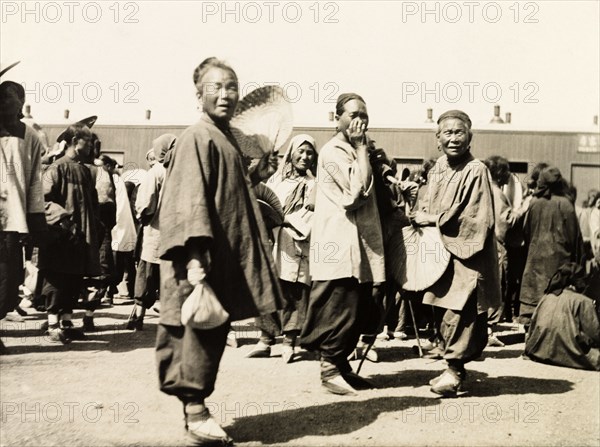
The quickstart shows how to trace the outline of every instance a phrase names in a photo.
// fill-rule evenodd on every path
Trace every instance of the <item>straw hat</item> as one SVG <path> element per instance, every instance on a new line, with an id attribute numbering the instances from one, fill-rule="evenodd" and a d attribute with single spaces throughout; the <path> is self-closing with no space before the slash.
<path id="1" fill-rule="evenodd" d="M 96 122 L 98 117 L 94 115 L 83 119 L 72 124 L 82 124 L 88 127 L 88 128 L 92 128 L 95 123 Z M 65 139 L 66 135 L 68 129 L 66 129 L 57 137 L 56 142 L 60 142 Z"/>

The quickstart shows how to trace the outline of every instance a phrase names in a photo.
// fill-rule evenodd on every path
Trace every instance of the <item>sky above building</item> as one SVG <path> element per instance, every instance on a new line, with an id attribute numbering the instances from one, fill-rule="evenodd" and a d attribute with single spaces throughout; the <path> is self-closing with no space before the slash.
<path id="1" fill-rule="evenodd" d="M 503 117 L 510 111 L 515 129 L 594 130 L 593 119 L 600 107 L 600 2 L 595 1 L 467 1 L 463 2 L 411 1 L 294 2 L 280 1 L 250 2 L 73 1 L 45 2 L 1 1 L 0 55 L 3 67 L 17 59 L 22 62 L 3 78 L 24 83 L 33 116 L 39 123 L 61 123 L 94 114 L 99 116 L 98 124 L 192 124 L 199 114 L 192 77 L 193 70 L 205 57 L 216 56 L 228 62 L 237 71 L 242 95 L 263 84 L 280 84 L 293 104 L 295 126 L 333 126 L 328 117 L 340 92 L 357 92 L 366 100 L 373 127 L 413 127 L 423 125 L 429 107 L 435 118 L 447 109 L 458 108 L 470 114 L 476 127 L 487 127 L 497 104 Z M 69 120 L 64 119 L 64 109 L 70 109 Z M 151 120 L 146 120 L 146 110 L 151 110 Z"/>

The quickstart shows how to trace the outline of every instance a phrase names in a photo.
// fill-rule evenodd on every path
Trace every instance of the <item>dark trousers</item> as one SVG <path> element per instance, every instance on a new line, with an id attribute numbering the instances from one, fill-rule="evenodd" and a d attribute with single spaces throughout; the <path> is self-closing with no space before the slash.
<path id="1" fill-rule="evenodd" d="M 156 352 L 158 366 L 160 389 L 164 393 L 178 397 L 184 404 L 191 403 L 201 403 L 213 392 L 219 366 L 225 347 L 230 324 L 227 323 L 214 329 L 206 330 L 199 330 L 184 326 L 170 326 L 159 324 L 157 333 Z"/>
<path id="2" fill-rule="evenodd" d="M 23 249 L 19 233 L 15 232 L 0 232 L 0 319 L 4 318 L 7 313 L 15 309 L 19 302 L 19 286 L 24 280 Z"/>
<path id="3" fill-rule="evenodd" d="M 478 314 L 477 305 L 477 295 L 474 291 L 467 301 L 463 309 L 459 311 L 434 307 L 436 319 L 444 350 L 444 358 L 450 366 L 455 365 L 461 367 L 466 363 L 479 357 L 486 346 L 487 342 L 487 313 L 482 313 Z"/>
<path id="4" fill-rule="evenodd" d="M 373 283 L 360 283 L 354 278 L 345 278 L 328 281 L 314 281 L 311 289 L 306 319 L 301 335 L 301 346 L 307 350 L 319 352 L 321 357 L 321 380 L 328 380 L 337 375 L 352 371 L 347 358 L 355 348 L 361 333 L 370 333 L 367 323 L 373 321 L 373 314 L 376 307 L 372 295 Z"/>
<path id="5" fill-rule="evenodd" d="M 160 265 L 151 263 L 143 260 L 140 260 L 137 267 L 135 285 L 135 290 L 134 294 L 135 304 L 142 306 L 148 309 L 155 303 L 158 298 L 158 293 L 160 286 Z"/>
<path id="6" fill-rule="evenodd" d="M 136 269 L 135 264 L 134 255 L 133 251 L 127 252 L 115 251 L 117 252 L 113 252 L 115 263 L 115 275 L 112 282 L 110 290 L 110 295 L 114 295 L 117 290 L 118 285 L 124 278 L 125 280 L 129 297 L 134 298 L 135 288 Z"/>
<path id="7" fill-rule="evenodd" d="M 47 269 L 43 274 L 42 296 L 45 300 L 46 304 L 46 309 L 49 314 L 70 314 L 77 303 L 83 283 L 83 275 L 49 271 Z"/>
<path id="8" fill-rule="evenodd" d="M 103 283 L 103 289 L 107 289 L 112 282 L 115 274 L 115 261 L 113 257 L 112 246 L 112 235 L 110 229 L 105 229 L 99 249 L 100 255 L 100 268 L 102 275 L 98 279 Z"/>
<path id="9" fill-rule="evenodd" d="M 275 337 L 283 333 L 284 335 L 288 334 L 294 338 L 299 334 L 305 320 L 308 297 L 310 290 L 309 286 L 302 283 L 285 281 L 281 280 L 280 284 L 286 300 L 286 305 L 283 310 L 255 318 L 255 323 L 261 331 L 261 335 L 260 340 L 264 343 L 270 345 L 275 343 Z"/>
<path id="10" fill-rule="evenodd" d="M 511 321 L 513 316 L 516 317 L 520 315 L 520 294 L 521 284 L 527 256 L 526 257 L 527 252 L 524 246 L 515 247 L 507 246 L 507 260 L 506 279 L 505 306 L 504 310 L 506 318 Z"/>

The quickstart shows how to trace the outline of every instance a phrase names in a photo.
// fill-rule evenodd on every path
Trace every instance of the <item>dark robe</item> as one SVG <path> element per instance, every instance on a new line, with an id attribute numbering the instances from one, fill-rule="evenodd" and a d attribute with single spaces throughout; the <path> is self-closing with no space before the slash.
<path id="1" fill-rule="evenodd" d="M 161 237 L 159 257 L 166 262 L 161 262 L 161 324 L 180 327 L 180 312 L 182 304 L 193 288 L 186 279 L 188 255 L 186 244 L 196 243 L 209 252 L 210 262 L 207 279 L 232 321 L 243 319 L 273 312 L 283 307 L 283 299 L 271 252 L 272 248 L 257 202 L 249 182 L 243 158 L 234 138 L 229 130 L 219 128 L 204 115 L 197 124 L 186 129 L 178 139 L 163 187 L 159 215 Z"/>
<path id="2" fill-rule="evenodd" d="M 90 170 L 81 163 L 76 161 L 65 155 L 48 167 L 42 177 L 44 196 L 47 205 L 52 202 L 65 209 L 70 216 L 68 220 L 72 226 L 69 234 L 55 224 L 50 227 L 51 239 L 48 245 L 40 249 L 39 262 L 40 269 L 63 273 L 87 276 L 96 276 L 101 273 L 99 261 L 97 220 L 98 216 L 98 198 Z"/>
<path id="3" fill-rule="evenodd" d="M 525 352 L 531 359 L 546 363 L 580 369 L 600 370 L 600 326 L 598 312 L 594 305 L 594 301 L 586 296 L 565 288 L 557 297 L 553 292 L 542 297 L 533 315 L 528 337 L 525 348 Z"/>
<path id="4" fill-rule="evenodd" d="M 534 198 L 532 201 L 525 217 L 524 232 L 527 250 L 527 259 L 523 276 L 520 296 L 521 306 L 521 314 L 527 316 L 533 313 L 551 278 L 561 265 L 571 262 L 575 262 L 582 265 L 583 259 L 583 242 L 575 210 L 571 202 L 565 197 L 553 195 L 548 199 L 544 197 Z"/>

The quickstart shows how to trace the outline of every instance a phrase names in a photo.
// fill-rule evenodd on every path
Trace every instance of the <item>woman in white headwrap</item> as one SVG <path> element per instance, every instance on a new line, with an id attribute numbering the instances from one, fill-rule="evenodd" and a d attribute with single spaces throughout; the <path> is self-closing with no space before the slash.
<path id="1" fill-rule="evenodd" d="M 311 194 L 316 181 L 311 169 L 316 165 L 317 156 L 315 140 L 310 135 L 302 134 L 293 137 L 277 171 L 266 183 L 274 191 L 283 207 L 284 219 L 283 225 L 273 230 L 275 243 L 274 250 L 274 258 L 279 274 L 280 282 L 287 301 L 286 309 L 278 312 L 256 318 L 256 324 L 261 330 L 260 340 L 247 357 L 270 357 L 271 347 L 275 342 L 275 337 L 282 332 L 284 336 L 282 351 L 282 357 L 285 363 L 290 363 L 293 359 L 295 343 L 302 326 L 305 316 L 308 294 L 310 290 L 309 261 L 309 248 L 310 224 L 314 207 L 311 201 Z"/>

